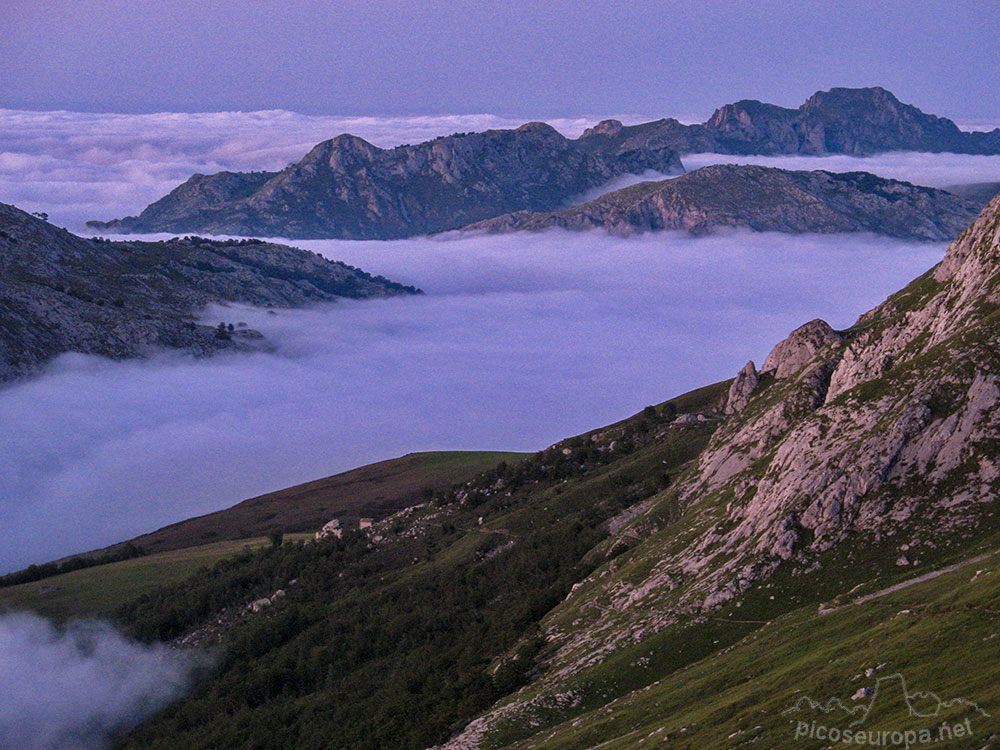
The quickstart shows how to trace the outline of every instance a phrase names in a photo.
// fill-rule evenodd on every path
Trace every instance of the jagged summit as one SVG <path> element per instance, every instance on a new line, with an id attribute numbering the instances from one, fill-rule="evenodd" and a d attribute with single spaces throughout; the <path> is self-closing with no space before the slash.
<path id="1" fill-rule="evenodd" d="M 624 126 L 621 121 L 614 119 L 607 119 L 601 121 L 595 126 L 585 129 L 582 136 L 588 138 L 597 135 L 601 135 L 611 137 L 617 137 L 622 131 Z"/>
<path id="2" fill-rule="evenodd" d="M 420 144 L 381 149 L 356 136 L 344 135 L 318 144 L 301 161 L 277 173 L 235 185 L 228 175 L 209 201 L 204 198 L 208 177 L 186 182 L 136 216 L 110 222 L 88 222 L 92 228 L 114 232 L 192 231 L 222 234 L 368 239 L 387 239 L 444 231 L 506 212 L 525 209 L 544 210 L 563 205 L 572 196 L 586 192 L 624 174 L 647 172 L 678 173 L 683 169 L 673 149 L 633 138 L 626 143 L 611 138 L 568 140 L 547 123 L 531 122 L 513 130 L 496 130 L 438 138 Z"/>

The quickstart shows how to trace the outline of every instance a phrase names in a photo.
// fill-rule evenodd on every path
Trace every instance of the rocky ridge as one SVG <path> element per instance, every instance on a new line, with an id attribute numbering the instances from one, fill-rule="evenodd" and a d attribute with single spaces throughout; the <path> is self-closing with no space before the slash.
<path id="1" fill-rule="evenodd" d="M 936 241 L 953 239 L 976 217 L 982 205 L 944 191 L 859 172 L 794 171 L 751 165 L 712 165 L 669 180 L 642 183 L 607 194 L 579 206 L 551 213 L 520 212 L 504 215 L 468 226 L 466 230 L 491 232 L 536 231 L 554 227 L 577 230 L 600 227 L 614 234 L 627 235 L 646 231 L 681 230 L 698 235 L 717 227 L 746 227 L 756 231 L 832 233 L 849 232 L 873 232 L 901 238 Z"/>
<path id="2" fill-rule="evenodd" d="M 278 173 L 196 175 L 135 217 L 107 222 L 87 222 L 92 228 L 114 232 L 196 232 L 311 238 L 389 239 L 454 229 L 491 216 L 522 209 L 549 210 L 565 204 L 566 200 L 627 173 L 640 174 L 651 169 L 665 174 L 683 171 L 677 154 L 655 135 L 617 136 L 605 133 L 569 140 L 549 125 L 535 122 L 514 129 L 459 134 L 384 150 L 347 133 L 317 145 L 299 162 Z"/>
<path id="3" fill-rule="evenodd" d="M 208 304 L 232 302 L 261 306 L 295 307 L 347 297 L 362 298 L 406 294 L 419 291 L 300 249 L 255 240 L 213 241 L 195 237 L 159 242 L 119 242 L 81 238 L 14 207 L 0 203 L 0 383 L 28 374 L 57 354 L 72 351 L 118 358 L 134 357 L 163 346 L 203 354 L 226 349 L 246 349 L 261 345 L 260 334 L 242 327 L 220 329 L 198 324 L 195 315 Z"/>

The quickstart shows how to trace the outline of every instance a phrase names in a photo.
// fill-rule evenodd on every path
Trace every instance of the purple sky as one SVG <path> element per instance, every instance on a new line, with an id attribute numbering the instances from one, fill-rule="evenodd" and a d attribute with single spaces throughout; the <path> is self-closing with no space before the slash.
<path id="1" fill-rule="evenodd" d="M 835 3 L 713 0 L 568 2 L 564 0 L 497 2 L 458 0 L 367 0 L 360 2 L 309 0 L 172 0 L 163 3 L 128 0 L 23 0 L 0 3 L 0 108 L 130 112 L 282 109 L 325 114 L 404 114 L 491 112 L 532 117 L 591 113 L 706 116 L 719 104 L 741 98 L 758 98 L 794 107 L 815 90 L 838 86 L 882 85 L 927 111 L 957 119 L 993 119 L 1000 110 L 1000 54 L 995 35 L 1000 23 L 1000 4 L 991 0 L 847 1 Z"/>

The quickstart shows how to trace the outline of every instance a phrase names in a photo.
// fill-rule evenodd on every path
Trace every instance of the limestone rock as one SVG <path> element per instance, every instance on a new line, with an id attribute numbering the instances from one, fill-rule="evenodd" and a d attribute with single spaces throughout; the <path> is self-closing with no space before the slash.
<path id="1" fill-rule="evenodd" d="M 196 175 L 136 216 L 108 222 L 88 222 L 94 229 L 121 232 L 195 232 L 313 238 L 390 239 L 455 229 L 480 220 L 518 210 L 550 210 L 623 174 L 640 174 L 649 170 L 670 174 L 684 171 L 676 152 L 656 138 L 623 133 L 621 124 L 607 121 L 572 141 L 545 123 L 528 123 L 516 129 L 457 134 L 385 150 L 347 133 L 318 144 L 298 162 L 277 173 Z"/>
<path id="2" fill-rule="evenodd" d="M 816 319 L 796 329 L 785 339 L 774 347 L 768 355 L 762 367 L 762 372 L 770 372 L 777 378 L 786 378 L 798 374 L 811 362 L 819 351 L 834 343 L 839 342 L 842 338 L 822 319 Z"/>
<path id="3" fill-rule="evenodd" d="M 759 382 L 760 378 L 753 361 L 749 361 L 739 372 L 729 389 L 724 410 L 726 414 L 735 414 L 742 410 L 748 403 Z"/>
<path id="4" fill-rule="evenodd" d="M 333 519 L 327 523 L 317 532 L 315 537 L 317 540 L 333 536 L 341 539 L 343 534 L 343 529 L 340 523 L 339 519 Z"/>

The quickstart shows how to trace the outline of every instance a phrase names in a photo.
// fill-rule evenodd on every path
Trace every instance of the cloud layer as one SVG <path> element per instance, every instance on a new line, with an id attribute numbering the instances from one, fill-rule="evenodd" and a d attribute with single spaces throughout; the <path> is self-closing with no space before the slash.
<path id="1" fill-rule="evenodd" d="M 147 647 L 127 640 L 109 626 L 98 622 L 73 622 L 60 631 L 41 618 L 22 613 L 0 615 L 0 736 L 0 747 L 22 750 L 95 750 L 106 747 L 113 733 L 126 730 L 165 707 L 187 690 L 195 663 L 190 657 L 165 646 Z"/>
<path id="2" fill-rule="evenodd" d="M 268 335 L 275 352 L 197 360 L 173 354 L 120 364 L 73 354 L 57 360 L 42 377 L 0 390 L 0 484 L 8 541 L 0 550 L 0 570 L 114 542 L 257 494 L 410 451 L 438 449 L 539 449 L 558 439 L 609 422 L 694 387 L 731 376 L 751 357 L 759 363 L 773 345 L 796 326 L 819 315 L 841 327 L 939 259 L 943 246 L 915 245 L 866 236 L 812 237 L 733 232 L 698 239 L 671 233 L 621 239 L 603 234 L 554 232 L 534 235 L 461 236 L 388 242 L 314 241 L 301 245 L 428 290 L 425 297 L 339 304 L 272 315 L 252 309 L 216 308 L 205 314 L 208 323 L 245 321 Z"/>
<path id="3" fill-rule="evenodd" d="M 890 152 L 870 157 L 857 157 L 846 155 L 833 155 L 817 157 L 792 155 L 770 156 L 739 156 L 716 154 L 692 154 L 683 158 L 683 163 L 688 170 L 715 163 L 752 164 L 798 170 L 825 170 L 834 172 L 867 171 L 883 177 L 897 179 L 928 186 L 941 188 L 964 183 L 1000 182 L 1000 156 L 989 156 L 945 153 L 933 154 L 914 152 Z"/>

